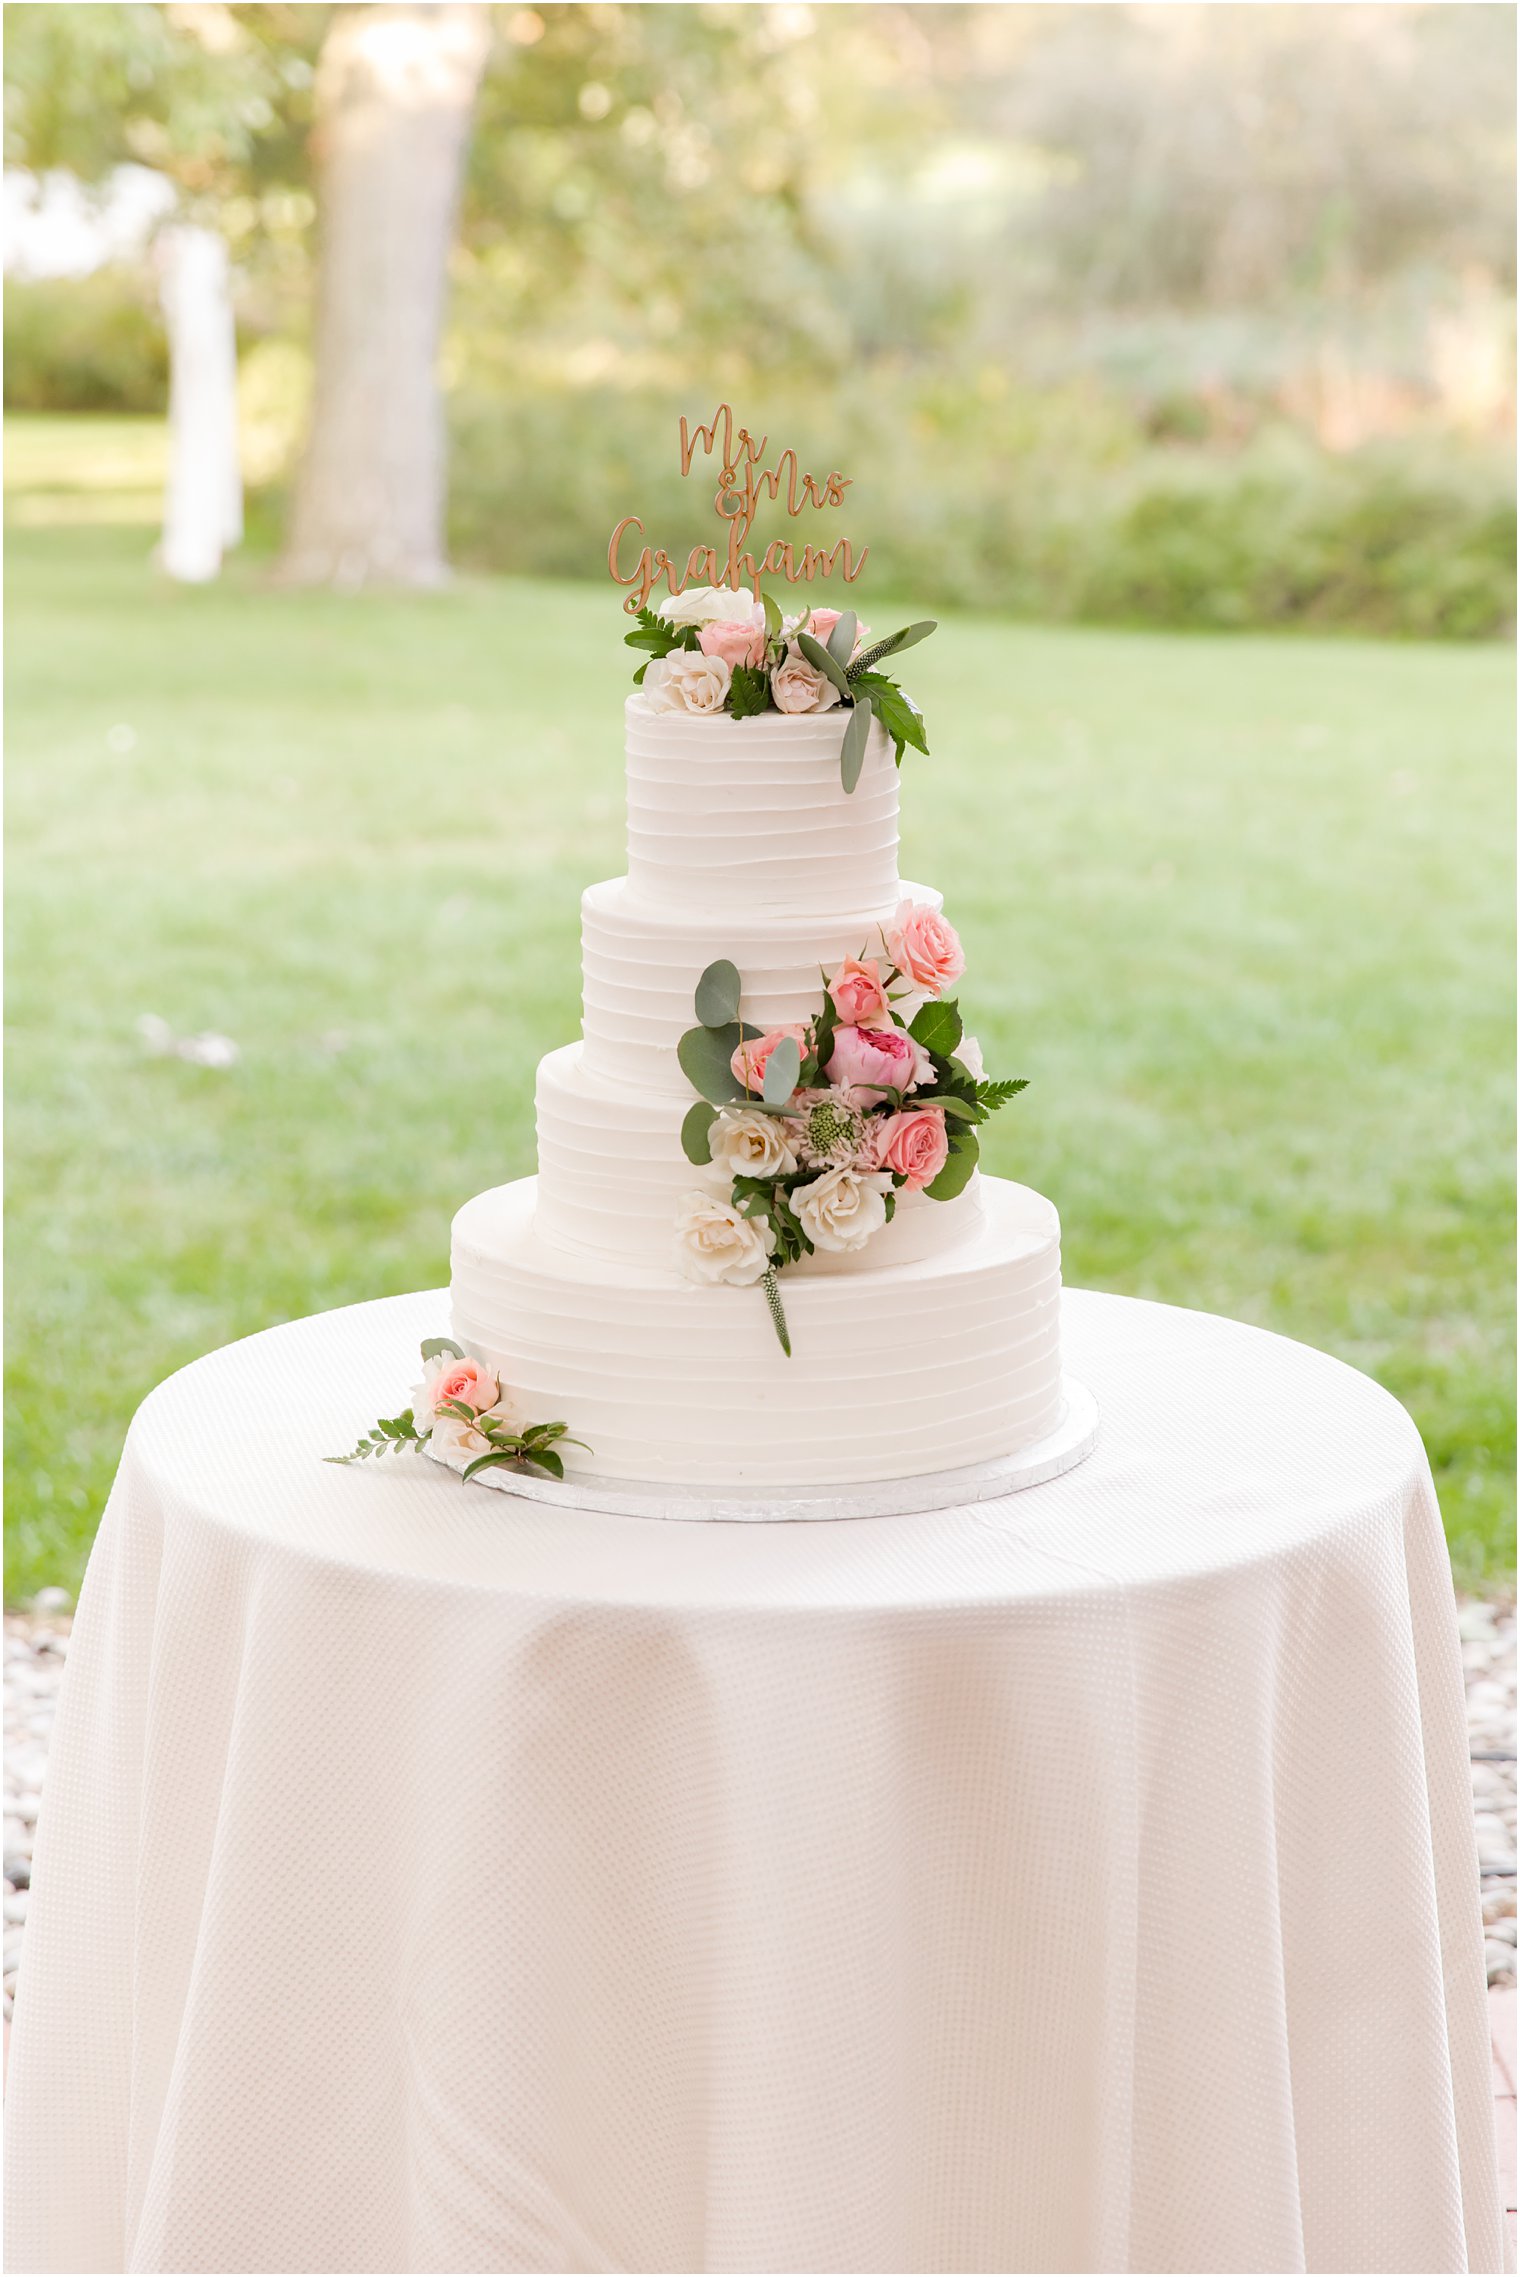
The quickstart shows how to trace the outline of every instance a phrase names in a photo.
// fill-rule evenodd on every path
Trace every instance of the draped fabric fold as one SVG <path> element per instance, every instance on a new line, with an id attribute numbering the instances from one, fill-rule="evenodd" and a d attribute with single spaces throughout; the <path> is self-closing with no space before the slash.
<path id="1" fill-rule="evenodd" d="M 1068 1292 L 1063 1339 L 1102 1412 L 1099 1450 L 1067 1478 L 974 1508 L 825 1525 L 682 1525 L 561 1511 L 474 1490 L 410 1455 L 348 1471 L 318 1463 L 393 1399 L 445 1298 L 404 1298 L 292 1325 L 212 1355 L 158 1389 L 135 1421 L 78 1611 L 39 1829 L 7 2104 L 7 2259 L 14 2270 L 1456 2270 L 1500 2267 L 1482 1959 L 1458 1646 L 1438 1516 L 1417 1434 L 1386 1393 L 1326 1357 L 1231 1322 Z"/>

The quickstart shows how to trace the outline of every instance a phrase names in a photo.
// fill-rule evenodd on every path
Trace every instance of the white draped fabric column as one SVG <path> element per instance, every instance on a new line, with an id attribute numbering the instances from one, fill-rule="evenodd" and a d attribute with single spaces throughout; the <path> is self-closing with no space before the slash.
<path id="1" fill-rule="evenodd" d="M 229 264 L 225 242 L 208 228 L 182 223 L 162 230 L 157 241 L 161 297 L 168 329 L 170 357 L 170 461 L 160 562 L 169 577 L 186 582 L 206 582 L 218 575 L 224 551 L 240 543 L 243 534 L 242 489 L 238 448 L 235 327 L 229 289 Z"/>

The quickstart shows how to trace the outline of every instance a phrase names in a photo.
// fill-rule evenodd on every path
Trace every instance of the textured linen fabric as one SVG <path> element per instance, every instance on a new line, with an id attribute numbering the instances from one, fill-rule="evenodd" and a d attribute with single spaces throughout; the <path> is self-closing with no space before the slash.
<path id="1" fill-rule="evenodd" d="M 134 1423 L 79 1607 L 42 1811 L 10 2074 L 7 2253 L 13 2270 L 1440 2271 L 1500 2266 L 1481 1937 L 1454 1605 L 1434 1498 L 1418 1434 L 1390 1396 L 1340 1363 L 1254 1329 L 1161 1306 L 1069 1293 L 1067 1363 L 1101 1403 L 1099 1449 L 1068 1477 L 994 1502 L 921 1516 L 796 1525 L 683 1524 L 566 1512 L 475 1489 L 413 1455 L 344 1470 L 317 1462 L 402 1403 L 419 1339 L 446 1319 L 442 1293 L 388 1301 L 283 1327 L 201 1360 L 153 1393 Z"/>

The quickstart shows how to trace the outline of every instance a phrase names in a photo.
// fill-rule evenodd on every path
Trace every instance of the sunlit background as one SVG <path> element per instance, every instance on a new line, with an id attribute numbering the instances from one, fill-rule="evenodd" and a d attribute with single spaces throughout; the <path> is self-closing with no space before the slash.
<path id="1" fill-rule="evenodd" d="M 967 938 L 988 1058 L 1034 1078 L 988 1156 L 1061 1204 L 1070 1278 L 1252 1317 L 1340 1352 L 1408 1400 L 1431 1446 L 1460 1573 L 1497 1583 L 1512 1566 L 1510 799 L 1514 553 L 1514 11 L 1497 6 L 559 6 L 450 9 L 187 5 L 7 7 L 5 358 L 11 745 L 11 1592 L 77 1579 L 132 1407 L 159 1376 L 213 1343 L 325 1305 L 443 1281 L 450 1210 L 478 1187 L 533 1168 L 532 1065 L 577 1028 L 577 892 L 621 867 L 620 703 L 628 666 L 604 553 L 612 522 L 634 509 L 673 547 L 709 535 L 707 500 L 679 478 L 675 425 L 729 397 L 755 426 L 854 478 L 846 526 L 872 546 L 862 608 L 942 616 L 912 675 L 935 751 L 905 782 L 906 870 L 944 883 Z M 440 547 L 398 537 L 383 563 L 325 537 L 322 481 L 384 406 L 405 353 L 367 322 L 362 288 L 320 327 L 318 259 L 358 265 L 408 206 L 408 113 L 420 83 L 454 72 L 458 208 L 419 249 L 416 330 L 449 444 Z M 191 222 L 229 255 L 247 537 L 212 581 L 176 586 L 154 562 L 167 457 L 163 231 Z M 366 80 L 380 162 L 370 214 L 333 155 L 347 147 L 341 62 Z M 443 299 L 432 358 L 428 261 Z"/>

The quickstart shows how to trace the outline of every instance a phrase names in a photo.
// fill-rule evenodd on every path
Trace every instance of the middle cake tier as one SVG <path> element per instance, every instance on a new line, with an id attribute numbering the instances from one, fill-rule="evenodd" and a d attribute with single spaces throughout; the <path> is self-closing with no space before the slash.
<path id="1" fill-rule="evenodd" d="M 625 878 L 591 886 L 582 899 L 584 1069 L 588 1075 L 670 1093 L 690 1105 L 693 1094 L 675 1056 L 680 1037 L 695 1024 L 694 993 L 701 974 L 714 960 L 729 959 L 742 976 L 742 1018 L 761 1029 L 808 1021 L 820 1010 L 825 980 L 846 956 L 884 957 L 882 926 L 893 916 L 898 900 L 825 918 L 790 914 L 727 916 L 721 906 L 698 911 L 674 910 L 637 894 Z M 900 896 L 939 909 L 943 897 L 931 888 L 903 882 Z"/>
<path id="2" fill-rule="evenodd" d="M 693 1189 L 714 1187 L 715 1175 L 688 1162 L 681 1145 L 681 1124 L 692 1095 L 610 1081 L 589 1067 L 582 1046 L 570 1045 L 548 1055 L 539 1064 L 537 1083 L 538 1182 L 535 1230 L 541 1241 L 582 1256 L 667 1270 L 673 1265 L 677 1207 Z M 901 1192 L 893 1219 L 874 1238 L 868 1255 L 819 1252 L 794 1268 L 805 1275 L 897 1266 L 932 1257 L 971 1238 L 983 1217 L 979 1175 L 974 1175 L 964 1192 L 949 1201 L 932 1201 L 922 1193 Z"/>

